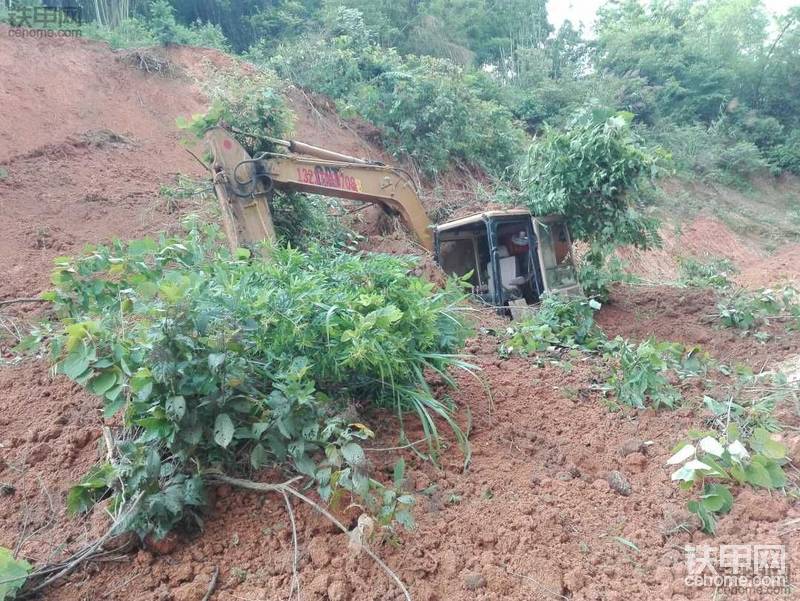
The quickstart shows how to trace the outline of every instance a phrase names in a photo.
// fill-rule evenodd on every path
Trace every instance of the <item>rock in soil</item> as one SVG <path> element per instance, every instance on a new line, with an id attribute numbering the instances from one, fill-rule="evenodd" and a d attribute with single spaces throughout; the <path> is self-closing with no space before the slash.
<path id="1" fill-rule="evenodd" d="M 619 450 L 619 454 L 623 457 L 627 456 L 634 453 L 642 453 L 645 451 L 645 447 L 644 442 L 640 439 L 630 439 L 624 442 L 621 446 Z"/>
<path id="2" fill-rule="evenodd" d="M 468 572 L 464 577 L 464 585 L 467 590 L 473 591 L 482 588 L 486 587 L 486 579 L 480 573 L 472 572 Z"/>
<path id="3" fill-rule="evenodd" d="M 632 491 L 632 487 L 624 475 L 615 469 L 608 474 L 608 483 L 610 488 L 622 496 L 629 496 Z"/>

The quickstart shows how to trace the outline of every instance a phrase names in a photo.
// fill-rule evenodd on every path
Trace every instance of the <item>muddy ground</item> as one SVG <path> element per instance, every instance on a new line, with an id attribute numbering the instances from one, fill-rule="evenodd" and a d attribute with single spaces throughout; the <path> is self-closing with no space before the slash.
<path id="1" fill-rule="evenodd" d="M 498 357 L 497 344 L 506 322 L 492 314 L 476 312 L 478 334 L 467 346 L 480 376 L 458 375 L 458 388 L 450 393 L 464 416 L 471 409 L 472 463 L 466 471 L 458 448 L 447 449 L 438 467 L 421 461 L 408 451 L 373 451 L 368 454 L 375 471 L 389 470 L 401 452 L 409 465 L 408 487 L 416 493 L 415 530 L 378 537 L 373 548 L 409 587 L 415 599 L 424 601 L 574 599 L 723 599 L 712 590 L 685 587 L 685 544 L 784 544 L 794 566 L 800 566 L 799 505 L 782 495 L 739 490 L 731 513 L 720 520 L 716 539 L 699 532 L 684 506 L 689 496 L 671 483 L 664 462 L 687 429 L 701 425 L 703 416 L 689 407 L 668 412 L 611 412 L 602 389 L 603 369 L 580 355 L 557 363 Z M 204 100 L 192 78 L 200 70 L 194 54 L 181 48 L 171 56 L 185 74 L 171 78 L 145 74 L 117 60 L 119 55 L 94 42 L 56 39 L 19 41 L 0 34 L 0 89 L 4 109 L 0 114 L 0 164 L 7 174 L 0 179 L 0 299 L 34 296 L 47 287 L 52 257 L 79 252 L 84 244 L 177 229 L 181 216 L 198 208 L 191 203 L 166 204 L 157 191 L 180 173 L 197 176 L 203 169 L 181 147 L 173 119 L 202 109 Z M 5 342 L 0 380 L 0 543 L 39 565 L 57 559 L 101 533 L 107 518 L 97 509 L 83 520 L 65 515 L 65 492 L 105 451 L 100 438 L 100 402 L 63 377 L 53 377 L 45 359 L 18 359 L 8 350 L 9 334 L 29 321 L 36 309 L 23 304 L 0 307 Z M 203 533 L 89 563 L 41 594 L 39 598 L 68 601 L 110 599 L 201 601 L 216 569 L 220 573 L 212 599 L 219 601 L 285 599 L 290 591 L 292 546 L 283 499 L 219 487 Z M 607 334 L 641 339 L 650 336 L 701 346 L 719 360 L 764 369 L 798 352 L 799 335 L 778 333 L 765 344 L 713 327 L 714 297 L 708 292 L 657 286 L 618 288 L 598 319 Z M 307 507 L 297 506 L 302 599 L 339 600 L 400 599 L 397 588 L 368 557 L 348 551 L 348 538 Z M 355 128 L 331 120 L 294 93 L 298 138 L 353 153 L 368 144 Z M 393 446 L 390 416 L 366 415 L 363 419 L 384 432 L 374 446 Z M 405 248 L 400 233 L 383 240 L 375 233 L 367 242 L 387 252 Z M 631 484 L 627 497 L 608 487 L 609 474 L 616 469 Z M 750 261 L 763 255 L 728 231 L 726 246 L 739 245 Z M 704 220 L 693 243 L 701 249 L 713 244 Z M 796 406 L 785 411 L 790 438 L 800 425 Z M 796 257 L 796 246 L 778 250 L 776 257 Z M 340 514 L 352 524 L 359 512 L 353 507 Z"/>

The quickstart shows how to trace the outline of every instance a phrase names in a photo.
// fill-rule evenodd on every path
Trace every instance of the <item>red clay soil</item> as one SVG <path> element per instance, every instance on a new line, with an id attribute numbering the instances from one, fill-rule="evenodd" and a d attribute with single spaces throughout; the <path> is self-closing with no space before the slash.
<path id="1" fill-rule="evenodd" d="M 722 327 L 715 315 L 717 311 L 717 298 L 713 290 L 696 288 L 681 288 L 666 286 L 632 286 L 620 285 L 613 292 L 609 303 L 602 308 L 597 316 L 597 322 L 609 337 L 620 336 L 638 341 L 653 336 L 657 339 L 678 342 L 691 347 L 698 346 L 720 361 L 729 365 L 744 364 L 758 371 L 771 365 L 777 357 L 787 357 L 800 353 L 800 332 L 786 330 L 785 324 L 773 322 L 760 330 L 771 335 L 767 342 L 761 342 L 752 335 L 733 328 Z"/>
<path id="2" fill-rule="evenodd" d="M 377 537 L 372 546 L 421 601 L 577 599 L 606 600 L 711 599 L 715 591 L 685 587 L 683 546 L 687 543 L 785 544 L 795 567 L 800 560 L 797 502 L 782 496 L 738 490 L 732 513 L 721 519 L 716 540 L 700 533 L 684 506 L 689 496 L 671 483 L 665 462 L 674 444 L 702 419 L 689 410 L 610 413 L 598 388 L 606 375 L 588 359 L 571 358 L 572 369 L 520 359 L 499 359 L 494 331 L 502 332 L 507 322 L 493 315 L 481 315 L 481 335 L 467 344 L 479 376 L 460 374 L 453 396 L 463 422 L 470 407 L 472 463 L 465 472 L 457 447 L 447 449 L 438 468 L 406 451 L 372 451 L 368 455 L 376 474 L 388 474 L 400 453 L 408 463 L 408 488 L 416 494 L 415 530 Z M 110 50 L 93 42 L 11 39 L 0 29 L 3 108 L 0 135 L 13 143 L 1 158 L 8 175 L 0 184 L 0 270 L 0 298 L 35 295 L 47 285 L 51 258 L 115 236 L 133 237 L 177 226 L 178 215 L 158 210 L 157 190 L 177 173 L 199 173 L 200 168 L 178 145 L 174 117 L 202 109 L 202 100 L 188 81 L 157 78 L 118 63 Z M 8 358 L 0 368 L 0 543 L 39 565 L 58 560 L 99 535 L 107 522 L 100 506 L 84 519 L 67 516 L 64 509 L 67 489 L 106 454 L 100 436 L 100 402 L 63 377 L 52 377 L 44 360 Z M 215 568 L 220 570 L 213 601 L 279 599 L 290 595 L 292 539 L 282 498 L 219 487 L 204 533 L 84 565 L 39 596 L 61 601 L 108 600 L 202 601 Z M 303 599 L 326 601 L 400 599 L 397 588 L 366 555 L 349 552 L 347 539 L 311 509 L 295 504 L 300 545 L 299 574 Z M 779 361 L 798 347 L 767 343 L 764 351 L 746 350 L 694 317 L 708 310 L 707 300 L 665 301 L 668 292 L 620 289 L 599 319 L 610 334 L 650 335 L 708 345 L 714 355 L 748 361 Z M 393 446 L 393 417 L 366 414 L 363 419 L 381 432 L 375 447 Z M 612 470 L 620 471 L 632 489 L 626 497 L 608 487 Z M 17 306 L 2 308 L 2 324 L 15 323 L 21 313 Z M 351 507 L 341 512 L 351 526 L 359 511 Z M 422 437 L 413 419 L 408 422 L 410 440 Z M 398 237 L 386 242 L 397 251 L 407 243 Z M 96 132 L 109 129 L 125 139 Z"/>
<path id="3" fill-rule="evenodd" d="M 0 299 L 34 295 L 48 284 L 52 257 L 79 252 L 87 243 L 100 243 L 115 237 L 134 238 L 176 226 L 176 216 L 167 212 L 157 193 L 161 184 L 172 183 L 176 174 L 201 175 L 203 169 L 180 145 L 174 118 L 204 109 L 203 100 L 185 79 L 150 75 L 121 63 L 105 46 L 87 41 L 50 38 L 44 40 L 22 39 L 9 36 L 5 26 L 0 26 L 0 101 L 4 110 L 0 111 L 0 164 L 5 174 L 0 180 L 0 259 Z"/>
<path id="4" fill-rule="evenodd" d="M 678 258 L 693 258 L 702 261 L 724 258 L 730 261 L 738 270 L 734 278 L 739 285 L 753 289 L 766 287 L 779 283 L 800 282 L 800 245 L 788 244 L 769 254 L 756 243 L 736 234 L 726 225 L 714 217 L 702 215 L 682 224 L 677 232 L 666 226 L 662 229 L 663 246 L 657 250 L 643 251 L 632 248 L 623 249 L 617 252 L 628 265 L 631 272 L 650 282 L 673 282 L 678 280 L 680 273 Z"/>

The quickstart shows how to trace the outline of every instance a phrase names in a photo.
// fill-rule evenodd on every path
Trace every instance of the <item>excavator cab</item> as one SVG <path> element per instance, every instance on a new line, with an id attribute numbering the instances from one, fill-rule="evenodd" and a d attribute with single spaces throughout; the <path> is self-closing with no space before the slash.
<path id="1" fill-rule="evenodd" d="M 468 278 L 474 294 L 487 303 L 500 309 L 508 305 L 523 306 L 537 303 L 542 295 L 547 292 L 575 295 L 582 294 L 577 278 L 569 232 L 563 220 L 556 216 L 534 217 L 525 209 L 488 211 L 442 224 L 434 228 L 434 248 L 437 261 L 447 274 Z"/>

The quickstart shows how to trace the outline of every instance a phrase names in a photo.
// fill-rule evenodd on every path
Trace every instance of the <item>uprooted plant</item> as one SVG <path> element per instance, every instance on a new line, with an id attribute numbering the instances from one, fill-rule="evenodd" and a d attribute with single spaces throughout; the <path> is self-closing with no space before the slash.
<path id="1" fill-rule="evenodd" d="M 688 490 L 699 488 L 700 492 L 698 497 L 689 501 L 687 508 L 698 516 L 703 531 L 711 534 L 715 532 L 717 516 L 730 512 L 733 504 L 733 496 L 730 489 L 731 485 L 749 485 L 756 488 L 779 489 L 787 485 L 787 478 L 782 466 L 786 463 L 786 447 L 763 428 L 756 428 L 748 438 L 744 438 L 737 424 L 731 423 L 724 433 L 693 431 L 689 433 L 691 441 L 685 441 L 677 446 L 666 465 L 681 466 L 671 474 L 671 479 L 680 483 L 681 488 Z"/>
<path id="2" fill-rule="evenodd" d="M 725 326 L 739 329 L 745 334 L 767 325 L 771 320 L 788 322 L 789 327 L 800 328 L 800 291 L 791 286 L 786 286 L 779 289 L 766 288 L 752 292 L 739 289 L 733 291 L 721 299 L 717 306 L 718 312 L 717 316 Z"/>
<path id="3" fill-rule="evenodd" d="M 707 425 L 723 433 L 729 424 L 736 423 L 744 437 L 749 437 L 755 429 L 761 428 L 771 432 L 780 432 L 781 425 L 775 415 L 775 408 L 782 403 L 786 403 L 790 406 L 800 406 L 800 385 L 795 382 L 790 382 L 785 375 L 779 372 L 756 373 L 744 366 L 739 366 L 732 375 L 732 383 L 713 396 L 704 395 L 703 403 L 709 415 L 706 421 Z"/>
<path id="4" fill-rule="evenodd" d="M 411 411 L 421 420 L 431 456 L 440 450 L 438 423 L 446 423 L 468 458 L 468 443 L 455 418 L 453 405 L 437 400 L 425 380 L 425 372 L 436 373 L 452 385 L 449 368 L 470 368 L 458 354 L 468 332 L 460 306 L 463 296 L 455 283 L 441 290 L 407 273 L 414 261 L 383 255 L 351 255 L 328 249 L 269 248 L 269 260 L 250 260 L 248 250 L 232 255 L 218 244 L 218 230 L 193 228 L 185 237 L 135 241 L 94 248 L 78 259 L 57 258 L 53 281 L 56 290 L 48 294 L 64 327 L 51 343 L 59 371 L 103 398 L 106 419 L 121 415 L 123 427 L 108 461 L 96 467 L 68 494 L 69 509 L 82 512 L 109 495 L 112 512 L 140 493 L 139 507 L 118 527 L 160 537 L 177 526 L 199 525 L 207 481 L 252 469 L 270 468 L 273 472 L 314 484 L 321 498 L 332 503 L 351 494 L 383 523 L 411 524 L 411 498 L 371 477 L 361 442 L 373 434 L 357 415 L 375 408 L 392 408 L 401 419 Z"/>

